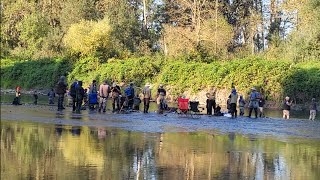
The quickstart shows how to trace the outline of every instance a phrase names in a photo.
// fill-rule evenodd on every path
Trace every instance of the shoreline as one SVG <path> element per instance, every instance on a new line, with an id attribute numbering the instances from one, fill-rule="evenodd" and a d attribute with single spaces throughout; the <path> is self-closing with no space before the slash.
<path id="1" fill-rule="evenodd" d="M 22 94 L 32 95 L 34 91 L 38 91 L 36 92 L 40 95 L 47 96 L 47 94 L 50 89 L 50 88 L 46 89 L 40 89 L 26 90 L 22 89 L 21 91 L 21 95 Z M 282 109 L 277 102 L 271 101 L 266 101 L 265 109 L 276 110 L 282 110 Z M 306 104 L 293 104 L 291 108 L 292 110 L 297 111 L 308 111 L 309 109 L 309 104 L 305 103 Z M 1 87 L 1 94 L 7 94 L 14 95 L 15 93 L 15 89 L 2 89 Z M 202 103 L 200 103 L 199 106 L 199 108 L 205 108 L 206 105 Z M 175 101 L 170 101 L 168 98 L 167 101 L 169 103 L 178 103 Z M 220 105 L 221 107 L 225 109 L 226 109 L 226 106 L 221 104 Z M 155 102 L 155 100 L 153 99 L 149 101 L 151 102 Z M 318 111 L 320 111 L 320 106 L 318 106 Z"/>

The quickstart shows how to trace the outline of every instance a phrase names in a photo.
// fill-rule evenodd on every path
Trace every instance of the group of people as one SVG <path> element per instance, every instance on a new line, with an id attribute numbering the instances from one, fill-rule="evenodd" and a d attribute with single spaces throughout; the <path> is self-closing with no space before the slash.
<path id="1" fill-rule="evenodd" d="M 138 111 L 141 101 L 139 94 L 135 93 L 134 83 L 131 82 L 128 87 L 126 87 L 123 92 L 118 84 L 115 82 L 113 82 L 111 87 L 106 79 L 98 88 L 96 80 L 93 80 L 89 87 L 89 91 L 83 88 L 83 82 L 81 81 L 75 80 L 71 85 L 69 89 L 68 94 L 72 99 L 72 111 L 76 113 L 80 113 L 83 108 L 87 105 L 90 110 L 98 109 L 98 112 L 106 112 L 107 99 L 111 96 L 112 106 L 112 112 L 127 111 Z M 64 96 L 67 92 L 68 86 L 65 77 L 61 76 L 56 86 L 56 93 L 58 96 L 58 111 L 62 111 L 64 109 L 63 104 L 64 100 Z M 165 100 L 166 92 L 161 84 L 157 92 L 157 96 L 158 112 L 162 114 L 167 107 Z M 143 96 L 144 108 L 144 113 L 149 113 L 149 105 L 151 98 L 151 94 L 150 83 L 147 83 L 142 91 Z"/>
<path id="2" fill-rule="evenodd" d="M 139 111 L 139 107 L 141 103 L 141 100 L 138 93 L 135 92 L 134 83 L 131 82 L 128 87 L 124 88 L 123 94 L 119 85 L 115 82 L 113 82 L 111 87 L 106 79 L 98 88 L 97 80 L 93 80 L 89 87 L 89 91 L 83 88 L 83 82 L 76 80 L 70 86 L 68 93 L 72 100 L 72 111 L 78 113 L 87 106 L 92 110 L 98 109 L 98 112 L 106 112 L 107 99 L 111 96 L 112 104 L 112 112 L 118 112 L 122 110 Z M 251 92 L 249 96 L 249 100 L 248 104 L 242 95 L 238 95 L 237 90 L 233 87 L 227 101 L 227 105 L 228 113 L 231 114 L 231 118 L 237 118 L 238 113 L 237 108 L 238 106 L 240 111 L 238 115 L 244 116 L 245 105 L 249 110 L 248 117 L 251 118 L 253 110 L 255 114 L 255 118 L 261 117 L 265 117 L 264 111 L 265 101 L 264 96 L 259 93 L 255 87 L 251 88 Z M 56 93 L 58 97 L 58 111 L 65 109 L 63 104 L 65 95 L 67 93 L 68 87 L 65 76 L 61 76 L 56 86 L 55 90 L 51 89 L 48 94 L 49 100 L 49 104 L 53 104 Z M 216 103 L 215 98 L 212 94 L 208 93 L 206 95 L 207 98 L 206 103 L 207 115 L 223 116 L 225 114 L 221 112 L 221 107 Z M 158 108 L 157 112 L 160 114 L 169 109 L 166 100 L 166 91 L 161 83 L 160 83 L 156 96 L 156 101 Z M 143 112 L 148 114 L 150 102 L 152 98 L 151 92 L 150 83 L 146 83 L 145 87 L 142 90 L 144 108 Z M 290 119 L 290 112 L 292 104 L 290 97 L 285 97 L 282 106 L 284 119 Z M 315 98 L 312 98 L 310 108 L 310 113 L 309 120 L 315 120 L 317 109 L 317 104 Z M 21 88 L 18 86 L 16 89 L 16 96 L 13 102 L 16 105 L 20 105 Z M 34 91 L 34 104 L 37 104 L 38 99 L 38 95 L 36 91 Z"/>
<path id="3" fill-rule="evenodd" d="M 265 99 L 257 90 L 253 87 L 249 96 L 249 105 L 248 103 L 249 112 L 248 117 L 251 118 L 252 112 L 253 110 L 255 113 L 255 118 L 258 118 L 258 109 L 259 111 L 259 116 L 261 117 L 265 117 L 264 111 Z M 239 103 L 240 116 L 244 116 L 244 112 L 245 106 L 247 103 L 243 97 L 244 96 L 240 95 L 238 100 L 238 94 L 235 88 L 233 87 L 227 101 L 227 105 L 228 113 L 232 114 L 231 115 L 231 118 L 237 118 L 237 103 Z M 212 108 L 214 111 L 214 115 L 220 116 L 224 114 L 220 112 L 221 108 L 218 104 L 216 108 L 216 103 L 214 97 L 209 93 L 206 94 L 207 98 L 206 105 L 208 115 L 212 115 Z M 290 112 L 292 104 L 292 100 L 287 96 L 284 100 L 282 105 L 283 113 L 283 119 L 289 119 L 290 117 Z M 312 98 L 312 101 L 310 107 L 310 113 L 309 120 L 315 120 L 317 108 L 317 104 L 315 98 Z"/>

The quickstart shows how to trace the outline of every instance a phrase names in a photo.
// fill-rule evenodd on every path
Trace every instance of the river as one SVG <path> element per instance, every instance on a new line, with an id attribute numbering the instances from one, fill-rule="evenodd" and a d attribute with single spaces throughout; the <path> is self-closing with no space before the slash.
<path id="1" fill-rule="evenodd" d="M 56 106 L 38 105 L 30 105 L 14 106 L 6 104 L 1 104 L 1 179 L 122 179 L 262 179 L 318 179 L 320 175 L 320 122 L 296 119 L 288 120 L 273 118 L 265 118 L 251 119 L 244 117 L 233 119 L 225 117 L 214 117 L 202 116 L 198 119 L 182 118 L 173 113 L 159 115 L 153 112 L 149 113 L 113 114 L 109 112 L 102 114 L 83 111 L 81 115 L 74 115 L 68 107 L 62 114 L 56 114 Z"/>

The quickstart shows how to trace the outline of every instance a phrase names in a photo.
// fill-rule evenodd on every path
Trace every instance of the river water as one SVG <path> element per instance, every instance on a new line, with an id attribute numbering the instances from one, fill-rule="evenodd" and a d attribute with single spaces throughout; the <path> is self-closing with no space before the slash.
<path id="1" fill-rule="evenodd" d="M 109 112 L 102 114 L 83 111 L 81 115 L 74 115 L 68 107 L 62 114 L 56 114 L 56 106 L 30 105 L 16 106 L 1 104 L 1 179 L 122 179 L 279 179 L 320 179 L 320 121 L 294 120 L 284 120 L 273 118 L 265 118 L 251 119 L 243 117 L 232 119 L 225 117 L 214 117 L 202 116 L 198 119 L 182 118 L 173 113 L 162 115 L 154 113 L 145 114 L 141 113 L 121 114 L 113 114 Z"/>

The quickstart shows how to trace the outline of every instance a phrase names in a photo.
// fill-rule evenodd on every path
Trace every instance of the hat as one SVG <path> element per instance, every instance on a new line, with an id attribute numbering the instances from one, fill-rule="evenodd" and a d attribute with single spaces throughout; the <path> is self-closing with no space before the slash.
<path id="1" fill-rule="evenodd" d="M 150 85 L 150 83 L 146 83 L 146 85 L 144 86 L 149 87 Z"/>
<path id="2" fill-rule="evenodd" d="M 289 100 L 291 98 L 287 96 L 286 95 L 285 100 Z"/>
<path id="3" fill-rule="evenodd" d="M 252 87 L 251 90 L 256 91 L 256 88 L 254 87 Z"/>
<path id="4" fill-rule="evenodd" d="M 312 98 L 312 101 L 315 101 L 315 98 Z"/>
<path id="5" fill-rule="evenodd" d="M 117 85 L 116 82 L 113 82 L 112 86 L 115 87 Z"/>
<path id="6" fill-rule="evenodd" d="M 159 88 L 163 88 L 163 84 L 161 84 L 160 83 Z"/>

